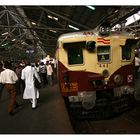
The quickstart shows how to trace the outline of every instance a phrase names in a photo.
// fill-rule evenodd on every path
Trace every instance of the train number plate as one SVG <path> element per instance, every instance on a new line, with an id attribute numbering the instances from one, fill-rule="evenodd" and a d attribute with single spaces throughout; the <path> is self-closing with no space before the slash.
<path id="1" fill-rule="evenodd" d="M 71 82 L 73 83 L 69 83 L 66 85 L 65 83 L 61 83 L 61 88 L 62 92 L 74 92 L 78 91 L 78 83 L 76 82 Z"/>

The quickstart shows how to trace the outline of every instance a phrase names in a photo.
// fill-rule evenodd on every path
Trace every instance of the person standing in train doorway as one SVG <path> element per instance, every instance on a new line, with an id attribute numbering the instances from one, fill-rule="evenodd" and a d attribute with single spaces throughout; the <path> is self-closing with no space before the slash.
<path id="1" fill-rule="evenodd" d="M 26 61 L 26 63 L 25 61 L 26 67 L 22 70 L 21 79 L 25 81 L 25 87 L 23 95 L 23 99 L 29 99 L 31 101 L 32 105 L 32 109 L 36 109 L 37 107 L 37 100 L 39 97 L 39 90 L 35 87 L 34 82 L 34 76 L 38 79 L 39 83 L 40 81 L 41 83 L 40 78 L 37 72 L 34 67 L 32 67 L 29 61 Z"/>
<path id="2" fill-rule="evenodd" d="M 140 62 L 140 57 L 139 59 L 138 54 L 135 54 L 135 78 L 138 79 L 139 78 L 139 74 Z"/>

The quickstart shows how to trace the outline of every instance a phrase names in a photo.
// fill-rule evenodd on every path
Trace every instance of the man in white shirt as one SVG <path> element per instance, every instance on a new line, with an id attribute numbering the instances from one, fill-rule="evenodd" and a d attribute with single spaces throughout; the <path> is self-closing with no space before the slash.
<path id="1" fill-rule="evenodd" d="M 1 72 L 0 77 L 0 83 L 4 84 L 4 85 L 6 89 L 9 94 L 9 101 L 8 108 L 8 112 L 10 115 L 14 115 L 14 109 L 15 109 L 17 104 L 16 101 L 16 84 L 15 86 L 17 79 L 18 81 L 18 78 L 15 72 L 12 70 L 11 69 L 12 66 L 10 62 L 5 62 L 4 64 L 5 70 Z"/>

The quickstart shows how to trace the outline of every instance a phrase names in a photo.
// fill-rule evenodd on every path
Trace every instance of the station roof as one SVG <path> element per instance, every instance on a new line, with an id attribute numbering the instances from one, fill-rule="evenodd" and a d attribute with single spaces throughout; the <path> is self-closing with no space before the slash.
<path id="1" fill-rule="evenodd" d="M 12 44 L 13 46 L 18 47 L 22 49 L 37 48 L 44 56 L 46 53 L 54 55 L 58 37 L 62 34 L 70 32 L 89 30 L 96 28 L 103 22 L 108 21 L 111 23 L 111 27 L 113 27 L 117 24 L 121 25 L 125 22 L 127 18 L 140 10 L 140 6 L 96 6 L 88 7 L 83 5 L 77 6 L 30 6 L 24 5 L 26 6 L 0 6 L 0 32 L 1 36 L 0 37 L 1 45 L 8 43 Z M 135 33 L 137 35 L 139 35 L 140 25 L 138 21 L 125 30 Z M 93 7 L 95 9 L 89 9 Z"/>

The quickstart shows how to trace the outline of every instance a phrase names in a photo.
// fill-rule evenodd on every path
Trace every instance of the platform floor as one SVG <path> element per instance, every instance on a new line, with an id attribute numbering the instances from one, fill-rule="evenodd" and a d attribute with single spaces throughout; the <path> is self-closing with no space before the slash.
<path id="1" fill-rule="evenodd" d="M 22 95 L 17 95 L 17 101 L 22 105 L 16 110 L 16 114 L 14 116 L 10 116 L 7 112 L 8 98 L 8 93 L 4 90 L 2 95 L 2 99 L 0 103 L 0 134 L 73 134 L 74 132 L 70 122 L 69 117 L 62 98 L 58 91 L 58 86 L 57 84 L 53 86 L 47 86 L 44 88 L 40 89 L 40 98 L 38 101 L 38 108 L 34 110 L 32 110 L 30 101 L 28 100 L 24 100 L 22 99 Z"/>
<path id="2" fill-rule="evenodd" d="M 115 118 L 108 120 L 94 121 L 90 122 L 90 127 L 92 126 L 89 131 L 85 128 L 80 127 L 75 124 L 72 126 L 69 116 L 65 107 L 64 102 L 60 94 L 58 89 L 58 85 L 56 84 L 53 86 L 47 86 L 44 88 L 40 89 L 40 98 L 38 101 L 38 107 L 36 110 L 32 110 L 30 101 L 28 100 L 24 100 L 22 99 L 22 95 L 17 95 L 17 100 L 21 105 L 17 110 L 15 115 L 13 116 L 9 116 L 7 112 L 8 98 L 8 93 L 4 90 L 2 95 L 2 99 L 0 103 L 0 134 L 83 134 L 83 132 L 89 134 L 123 134 L 140 134 L 140 83 L 140 79 L 136 79 L 136 92 L 135 97 L 138 102 L 138 106 L 129 112 L 126 112 L 121 115 L 115 117 Z M 78 127 L 76 132 L 75 126 L 76 127 Z M 80 123 L 84 123 L 84 127 L 85 125 L 84 121 Z"/>

